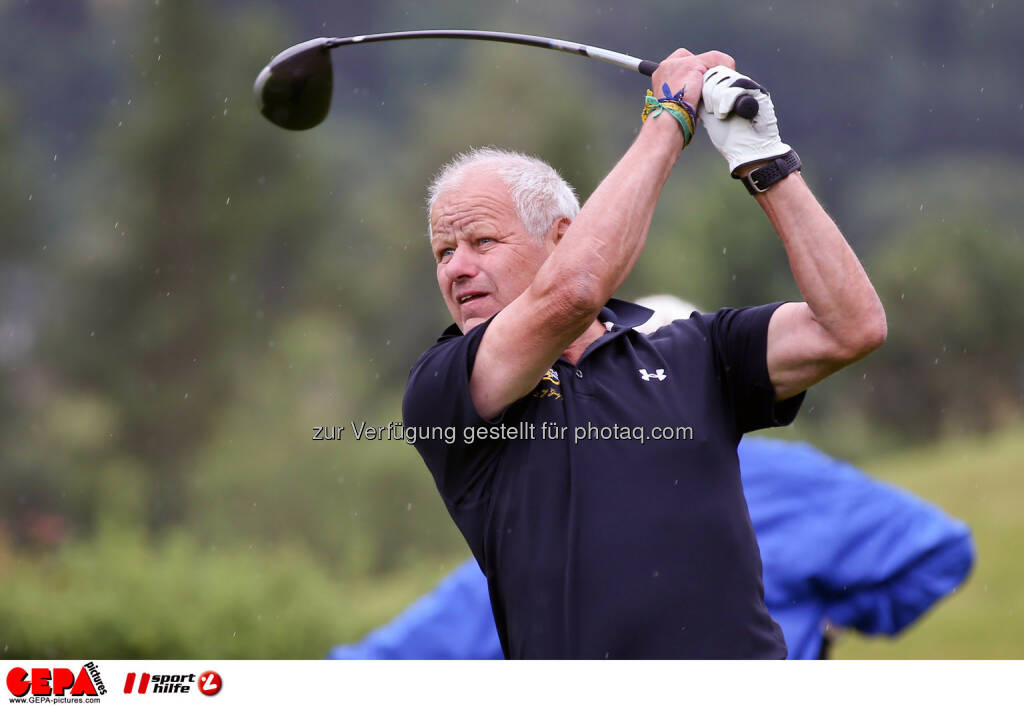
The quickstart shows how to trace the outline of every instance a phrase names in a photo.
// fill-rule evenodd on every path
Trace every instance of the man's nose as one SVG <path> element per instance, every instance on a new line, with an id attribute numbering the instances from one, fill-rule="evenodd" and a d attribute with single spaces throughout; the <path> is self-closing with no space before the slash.
<path id="1" fill-rule="evenodd" d="M 478 269 L 477 257 L 471 248 L 461 246 L 457 247 L 446 265 L 446 273 L 449 278 L 453 280 L 459 279 L 465 277 L 472 277 L 477 273 Z"/>

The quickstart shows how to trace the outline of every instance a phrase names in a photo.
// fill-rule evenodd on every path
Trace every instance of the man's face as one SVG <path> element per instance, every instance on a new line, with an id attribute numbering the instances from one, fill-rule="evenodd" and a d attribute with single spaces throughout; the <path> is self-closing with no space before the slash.
<path id="1" fill-rule="evenodd" d="M 519 296 L 530 284 L 541 265 L 553 249 L 557 239 L 558 227 L 553 226 L 542 240 L 527 231 L 517 215 L 508 190 L 501 178 L 491 171 L 479 167 L 469 169 L 457 184 L 438 195 L 431 212 L 432 247 L 437 264 L 437 279 L 443 298 L 455 322 L 464 333 L 491 317 Z"/>

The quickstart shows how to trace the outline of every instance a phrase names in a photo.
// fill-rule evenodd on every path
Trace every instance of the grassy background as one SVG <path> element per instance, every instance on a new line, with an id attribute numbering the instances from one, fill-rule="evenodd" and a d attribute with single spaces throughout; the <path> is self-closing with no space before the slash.
<path id="1" fill-rule="evenodd" d="M 1024 659 L 1024 564 L 1021 560 L 1024 538 L 1024 428 L 1015 426 L 988 437 L 946 441 L 937 445 L 897 454 L 865 464 L 865 469 L 875 477 L 897 484 L 936 504 L 969 524 L 974 535 L 977 557 L 974 570 L 961 589 L 897 638 L 868 638 L 852 633 L 842 636 L 834 653 L 835 658 L 895 659 L 900 658 L 945 659 L 981 658 L 994 659 Z"/>
<path id="2" fill-rule="evenodd" d="M 298 545 L 264 549 L 202 545 L 186 534 L 176 534 L 152 544 L 133 536 L 109 531 L 88 542 L 70 544 L 54 555 L 38 558 L 7 556 L 0 564 L 0 659 L 84 658 L 285 659 L 317 659 L 338 642 L 353 641 L 390 618 L 416 596 L 428 590 L 453 564 L 411 565 L 375 580 L 338 576 Z"/>

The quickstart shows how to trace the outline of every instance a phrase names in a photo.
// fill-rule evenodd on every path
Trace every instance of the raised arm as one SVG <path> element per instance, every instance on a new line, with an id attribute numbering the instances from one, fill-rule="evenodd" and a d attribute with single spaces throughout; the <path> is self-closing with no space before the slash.
<path id="1" fill-rule="evenodd" d="M 843 235 L 815 198 L 797 170 L 799 160 L 789 146 L 781 141 L 773 106 L 767 92 L 749 78 L 735 72 L 731 67 L 714 67 L 705 74 L 701 117 L 714 144 L 727 160 L 731 173 L 737 177 L 757 176 L 751 187 L 786 249 L 792 272 L 805 302 L 785 304 L 774 311 L 767 333 L 767 367 L 778 400 L 792 397 L 841 368 L 869 354 L 884 342 L 887 332 L 884 309 L 865 272 Z M 753 122 L 727 114 L 740 95 L 751 94 L 759 101 L 759 112 Z"/>
<path id="2" fill-rule="evenodd" d="M 497 315 L 482 338 L 471 378 L 471 393 L 478 412 L 485 418 L 493 418 L 513 402 L 527 394 L 557 358 L 577 340 L 592 340 L 604 331 L 595 320 L 602 306 L 628 275 L 641 253 L 659 194 L 684 144 L 680 125 L 667 114 L 645 122 L 636 140 L 591 196 L 571 225 L 555 224 L 549 236 L 558 242 L 524 291 Z M 733 63 L 731 58 L 717 51 L 695 56 L 680 48 L 662 63 L 651 79 L 660 96 L 663 82 L 675 92 L 685 87 L 683 99 L 694 106 L 699 102 L 703 74 L 710 66 Z"/>
<path id="3" fill-rule="evenodd" d="M 884 309 L 862 266 L 837 227 L 817 201 L 799 173 L 793 173 L 756 198 L 770 220 L 785 247 L 793 274 L 805 302 L 783 304 L 774 313 L 768 327 L 767 352 L 768 371 L 779 400 L 795 395 L 843 367 L 867 355 L 884 343 L 887 331 Z"/>

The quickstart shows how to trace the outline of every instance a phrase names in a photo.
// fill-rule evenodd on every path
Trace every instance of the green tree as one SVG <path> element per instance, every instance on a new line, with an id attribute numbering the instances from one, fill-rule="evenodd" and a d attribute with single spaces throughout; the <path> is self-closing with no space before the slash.
<path id="1" fill-rule="evenodd" d="M 295 303 L 294 289 L 328 226 L 324 203 L 330 196 L 330 177 L 316 144 L 273 131 L 252 108 L 248 84 L 275 44 L 273 17 L 264 13 L 226 13 L 195 1 L 126 9 L 143 27 L 111 119 L 96 138 L 95 160 L 84 165 L 77 188 L 86 207 L 63 253 L 60 272 L 67 304 L 48 331 L 44 356 L 60 375 L 70 398 L 98 399 L 111 420 L 102 431 L 114 440 L 104 454 L 146 474 L 147 516 L 154 527 L 180 518 L 184 499 L 182 476 L 190 470 L 184 461 L 208 435 L 214 419 L 237 385 L 259 384 L 232 375 L 240 356 L 273 346 L 270 333 L 277 318 Z M 107 463 L 75 455 L 62 465 L 70 477 Z"/>

